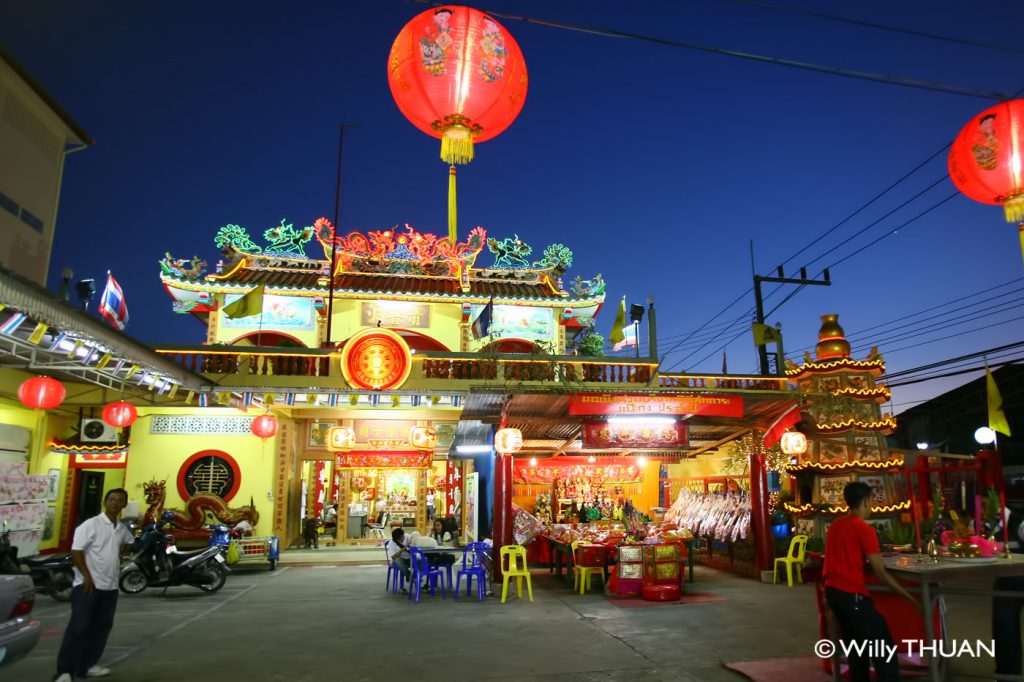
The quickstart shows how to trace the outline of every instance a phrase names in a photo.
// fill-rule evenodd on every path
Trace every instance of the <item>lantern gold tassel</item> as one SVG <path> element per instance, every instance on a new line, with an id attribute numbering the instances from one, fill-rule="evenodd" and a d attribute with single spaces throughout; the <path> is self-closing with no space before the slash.
<path id="1" fill-rule="evenodd" d="M 445 129 L 441 139 L 441 158 L 445 163 L 464 165 L 472 161 L 474 156 L 473 132 L 466 127 L 461 125 L 455 125 Z"/>
<path id="2" fill-rule="evenodd" d="M 1004 202 L 1004 207 L 1005 217 L 1007 222 L 1014 223 L 1021 223 L 1024 219 L 1024 194 L 1012 197 Z"/>
<path id="3" fill-rule="evenodd" d="M 457 244 L 457 208 L 456 185 L 456 168 L 451 164 L 449 172 L 448 201 L 448 238 L 451 245 Z"/>

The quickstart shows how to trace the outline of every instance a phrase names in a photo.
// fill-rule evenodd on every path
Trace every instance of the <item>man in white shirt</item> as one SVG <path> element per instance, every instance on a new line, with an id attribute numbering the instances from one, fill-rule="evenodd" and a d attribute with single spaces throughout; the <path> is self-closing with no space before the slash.
<path id="1" fill-rule="evenodd" d="M 110 490 L 104 498 L 104 512 L 83 522 L 75 531 L 72 547 L 72 557 L 75 567 L 75 578 L 71 596 L 72 615 L 64 635 L 57 662 L 56 682 L 71 682 L 76 677 L 101 677 L 110 674 L 110 669 L 98 665 L 112 627 L 117 602 L 121 547 L 134 541 L 126 526 L 119 523 L 119 517 L 127 502 L 127 491 L 119 488 Z"/>

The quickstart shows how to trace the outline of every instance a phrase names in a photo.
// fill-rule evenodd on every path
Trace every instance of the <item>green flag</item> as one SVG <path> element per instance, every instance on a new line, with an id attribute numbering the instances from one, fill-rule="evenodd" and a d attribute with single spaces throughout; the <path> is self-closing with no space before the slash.
<path id="1" fill-rule="evenodd" d="M 239 299 L 223 308 L 224 314 L 231 318 L 239 318 L 252 316 L 261 314 L 263 307 L 263 301 L 265 285 L 262 283 Z"/>
<path id="2" fill-rule="evenodd" d="M 626 324 L 626 303 L 625 296 L 623 296 L 615 318 L 613 323 L 613 327 L 608 338 L 609 342 L 614 345 L 623 341 L 625 337 L 623 329 Z"/>

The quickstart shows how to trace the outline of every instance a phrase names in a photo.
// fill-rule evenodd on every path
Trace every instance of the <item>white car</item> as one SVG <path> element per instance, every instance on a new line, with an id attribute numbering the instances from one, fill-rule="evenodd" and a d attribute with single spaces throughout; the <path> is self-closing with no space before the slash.
<path id="1" fill-rule="evenodd" d="M 35 602 L 35 591 L 30 575 L 12 575 L 0 574 L 0 630 L 0 669 L 25 656 L 34 648 L 40 639 L 41 627 L 40 623 L 30 618 Z"/>

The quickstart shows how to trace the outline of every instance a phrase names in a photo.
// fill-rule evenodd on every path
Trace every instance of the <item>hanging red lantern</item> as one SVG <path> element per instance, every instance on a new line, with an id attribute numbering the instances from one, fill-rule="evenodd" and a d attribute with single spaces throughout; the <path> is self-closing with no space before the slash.
<path id="1" fill-rule="evenodd" d="M 278 423 L 277 418 L 268 414 L 259 416 L 253 419 L 250 428 L 253 434 L 263 439 L 272 437 L 277 433 L 278 427 Z"/>
<path id="2" fill-rule="evenodd" d="M 805 434 L 795 431 L 787 431 L 781 435 L 780 446 L 782 451 L 785 455 L 792 456 L 799 456 L 805 454 L 808 448 L 808 440 Z"/>
<path id="3" fill-rule="evenodd" d="M 135 406 L 129 403 L 121 401 L 117 401 L 106 405 L 102 413 L 103 419 L 106 423 L 118 428 L 129 426 L 136 421 L 138 415 Z"/>
<path id="4" fill-rule="evenodd" d="M 60 381 L 47 376 L 41 376 L 27 379 L 19 386 L 18 393 L 19 401 L 27 407 L 34 409 L 54 409 L 62 403 L 66 395 L 66 389 Z"/>
<path id="5" fill-rule="evenodd" d="M 407 23 L 393 43 L 388 63 L 388 81 L 393 96 L 400 110 L 419 130 L 442 140 L 441 158 L 448 163 L 466 164 L 473 159 L 473 143 L 489 140 L 504 131 L 515 119 L 523 107 L 528 85 L 525 61 L 519 46 L 509 32 L 490 16 L 478 10 L 462 6 L 443 6 L 425 11 Z"/>
<path id="6" fill-rule="evenodd" d="M 515 120 L 524 105 L 528 84 L 525 61 L 517 42 L 495 19 L 478 10 L 462 6 L 443 6 L 420 13 L 405 25 L 393 43 L 388 62 L 388 82 L 393 96 L 402 114 L 420 130 L 441 140 L 441 159 L 450 165 L 448 208 L 449 242 L 454 244 L 457 239 L 455 164 L 468 164 L 474 157 L 474 142 L 483 142 L 500 134 Z"/>
<path id="7" fill-rule="evenodd" d="M 995 105 L 975 116 L 960 132 L 951 147 L 948 163 L 950 177 L 958 189 L 966 196 L 981 203 L 1003 205 L 1007 222 L 1022 223 L 1020 235 L 1024 249 L 1024 169 L 1024 100 L 1013 100 Z"/>

